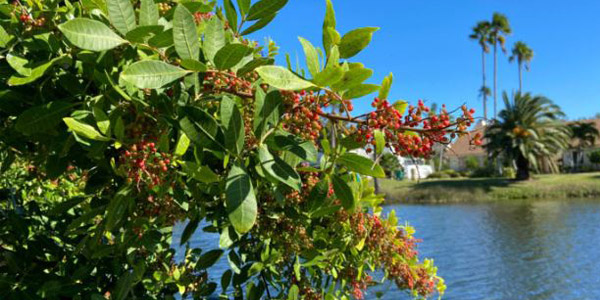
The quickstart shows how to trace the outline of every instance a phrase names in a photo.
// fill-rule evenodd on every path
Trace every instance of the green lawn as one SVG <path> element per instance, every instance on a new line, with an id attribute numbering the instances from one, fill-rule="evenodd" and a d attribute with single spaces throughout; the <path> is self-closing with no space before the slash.
<path id="1" fill-rule="evenodd" d="M 593 173 L 538 175 L 531 180 L 522 182 L 499 178 L 467 178 L 424 180 L 419 182 L 413 181 L 397 181 L 389 179 L 380 180 L 380 192 L 385 193 L 387 203 L 402 202 L 431 202 L 435 203 L 450 202 L 462 202 L 491 201 L 509 199 L 539 199 L 562 198 L 589 198 L 596 197 L 600 199 L 600 172 Z"/>

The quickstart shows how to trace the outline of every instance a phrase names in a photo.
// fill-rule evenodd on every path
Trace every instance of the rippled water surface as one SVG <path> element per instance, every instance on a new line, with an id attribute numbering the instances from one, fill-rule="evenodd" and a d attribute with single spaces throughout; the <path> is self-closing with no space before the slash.
<path id="1" fill-rule="evenodd" d="M 426 205 L 395 205 L 385 207 L 385 212 L 395 208 L 402 222 L 407 221 L 417 229 L 416 236 L 424 241 L 419 246 L 420 256 L 434 259 L 441 276 L 445 278 L 448 288 L 444 299 L 600 299 L 600 201 L 554 201 L 516 202 L 476 204 Z M 197 232 L 191 243 L 209 249 L 218 247 L 218 235 Z M 393 286 L 376 288 L 387 290 L 382 299 L 411 299 L 405 293 L 395 290 Z M 211 271 L 211 277 L 217 280 L 228 265 L 226 260 L 221 260 Z M 366 295 L 366 299 L 376 299 L 374 290 Z M 174 241 L 180 240 L 175 236 Z"/>

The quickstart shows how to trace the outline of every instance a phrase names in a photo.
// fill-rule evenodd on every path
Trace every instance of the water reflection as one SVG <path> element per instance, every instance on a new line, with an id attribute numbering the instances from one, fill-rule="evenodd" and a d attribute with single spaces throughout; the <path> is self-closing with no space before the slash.
<path id="1" fill-rule="evenodd" d="M 419 249 L 422 256 L 434 259 L 439 268 L 439 274 L 445 278 L 448 288 L 445 299 L 600 299 L 600 222 L 600 201 L 572 201 L 507 202 L 503 203 L 430 205 L 399 205 L 385 207 L 385 213 L 394 208 L 402 221 L 407 221 L 417 229 L 416 236 L 424 240 Z M 218 248 L 218 235 L 198 231 L 192 239 L 191 244 L 207 249 Z M 396 291 L 394 286 L 376 288 L 366 295 L 367 299 L 374 299 L 376 290 L 386 290 L 383 300 L 410 299 L 405 293 Z M 210 277 L 218 281 L 228 262 L 223 260 L 210 270 Z M 180 233 L 183 227 L 177 226 Z M 176 235 L 173 240 L 180 240 Z"/>
<path id="2" fill-rule="evenodd" d="M 426 240 L 420 247 L 422 255 L 434 258 L 441 274 L 447 280 L 448 290 L 445 299 L 600 299 L 600 263 L 595 259 L 599 255 L 600 233 L 598 226 L 600 222 L 600 203 L 579 201 L 542 201 L 536 202 L 430 206 L 415 205 L 394 207 L 402 217 L 409 220 L 418 229 L 417 236 Z M 385 299 L 399 299 L 394 294 Z"/>

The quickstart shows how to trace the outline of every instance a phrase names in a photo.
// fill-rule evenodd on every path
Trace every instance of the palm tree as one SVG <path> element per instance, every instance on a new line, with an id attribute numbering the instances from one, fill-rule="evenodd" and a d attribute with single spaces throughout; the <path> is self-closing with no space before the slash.
<path id="1" fill-rule="evenodd" d="M 583 148 L 586 147 L 593 146 L 597 138 L 600 138 L 600 131 L 595 127 L 594 123 L 582 122 L 569 123 L 569 127 L 572 133 L 571 138 L 577 140 L 576 150 L 573 154 L 574 163 L 576 169 L 578 169 L 580 161 L 583 160 Z"/>
<path id="2" fill-rule="evenodd" d="M 504 36 L 511 34 L 511 30 L 509 22 L 507 18 L 504 14 L 498 13 L 494 13 L 493 16 L 492 21 L 490 24 L 490 36 L 489 43 L 493 45 L 494 53 L 494 80 L 493 87 L 494 109 L 494 118 L 496 118 L 497 112 L 497 47 L 499 43 L 502 51 L 506 54 L 505 42 L 506 44 L 506 37 Z"/>
<path id="3" fill-rule="evenodd" d="M 516 161 L 518 180 L 525 180 L 530 178 L 530 167 L 537 169 L 540 161 L 548 164 L 553 170 L 557 170 L 556 162 L 551 158 L 567 147 L 570 139 L 570 129 L 559 120 L 564 114 L 559 107 L 550 100 L 542 96 L 532 96 L 528 93 L 524 94 L 516 93 L 511 100 L 505 91 L 502 96 L 506 107 L 499 114 L 499 119 L 487 128 L 485 135 L 486 148 L 494 158 L 501 155 L 512 161 Z"/>
<path id="4" fill-rule="evenodd" d="M 519 41 L 514 44 L 512 51 L 512 55 L 509 58 L 510 63 L 516 59 L 518 63 L 519 85 L 519 92 L 522 92 L 522 68 L 524 64 L 525 70 L 529 72 L 530 66 L 530 62 L 533 58 L 534 54 L 533 50 L 527 46 L 524 42 Z"/>
<path id="5" fill-rule="evenodd" d="M 486 86 L 482 86 L 479 91 L 479 97 L 483 98 L 484 104 L 484 111 L 486 108 L 486 102 L 487 97 L 491 96 L 491 92 L 490 88 Z M 487 120 L 487 113 L 485 110 L 484 115 L 484 120 L 488 121 Z"/>
<path id="6" fill-rule="evenodd" d="M 478 42 L 481 47 L 482 51 L 482 72 L 483 82 L 482 89 L 487 89 L 486 82 L 485 59 L 486 54 L 490 51 L 488 44 L 490 41 L 490 30 L 491 24 L 487 21 L 479 21 L 475 27 L 473 27 L 473 31 L 469 37 L 469 38 Z M 483 96 L 483 104 L 484 120 L 487 120 L 487 98 L 488 94 L 484 93 Z"/>

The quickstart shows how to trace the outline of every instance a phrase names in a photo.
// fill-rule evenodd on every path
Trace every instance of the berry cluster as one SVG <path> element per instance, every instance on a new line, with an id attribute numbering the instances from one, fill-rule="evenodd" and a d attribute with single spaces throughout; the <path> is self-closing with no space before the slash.
<path id="1" fill-rule="evenodd" d="M 304 91 L 299 92 L 287 91 L 281 91 L 284 101 L 284 108 L 285 112 L 283 115 L 283 129 L 304 139 L 314 141 L 319 137 L 321 129 L 323 128 L 320 118 L 320 114 L 322 114 L 321 105 L 325 99 L 325 97 L 320 97 L 311 91 L 312 92 L 307 93 Z"/>
<path id="2" fill-rule="evenodd" d="M 302 171 L 298 171 L 302 181 L 302 186 L 299 192 L 294 190 L 286 194 L 285 198 L 288 203 L 294 205 L 298 205 L 304 203 L 308 198 L 312 190 L 317 183 L 321 180 L 318 172 Z"/>
<path id="3" fill-rule="evenodd" d="M 13 12 L 11 12 L 15 15 L 18 15 L 18 17 L 22 24 L 26 25 L 29 29 L 32 27 L 42 27 L 46 24 L 46 20 L 43 16 L 36 19 L 34 19 L 30 13 L 24 8 L 18 8 L 19 4 L 17 3 L 13 3 Z"/>
<path id="4" fill-rule="evenodd" d="M 206 71 L 204 79 L 204 88 L 205 92 L 212 92 L 216 93 L 225 92 L 238 95 L 253 95 L 253 91 L 251 86 L 251 82 L 242 78 L 236 76 L 234 72 L 227 73 L 218 71 Z M 257 76 L 257 74 L 253 74 L 255 75 L 250 76 Z"/>
<path id="5" fill-rule="evenodd" d="M 172 7 L 169 3 L 164 2 L 160 2 L 159 4 L 158 2 L 158 8 L 160 13 L 164 15 L 164 14 L 168 13 L 169 9 L 170 11 Z"/>
<path id="6" fill-rule="evenodd" d="M 417 258 L 416 244 L 420 241 L 411 236 L 407 230 L 399 229 L 389 221 L 383 221 L 377 216 L 364 212 L 356 212 L 351 214 L 344 210 L 339 210 L 336 214 L 336 221 L 343 223 L 347 223 L 353 231 L 353 239 L 356 244 L 364 239 L 365 251 L 378 266 L 386 271 L 388 277 L 394 279 L 400 288 L 409 289 L 424 297 L 434 292 L 438 279 L 435 274 L 435 270 L 430 269 L 426 263 L 418 264 L 410 264 Z M 356 299 L 362 299 L 363 295 L 362 291 L 370 284 L 370 277 L 366 276 L 359 282 L 353 274 L 353 267 L 349 266 L 344 271 L 350 275 L 352 293 Z"/>
<path id="7" fill-rule="evenodd" d="M 120 161 L 127 174 L 127 181 L 136 184 L 139 189 L 142 184 L 147 186 L 151 190 L 166 183 L 171 181 L 174 172 L 171 163 L 172 159 L 171 154 L 164 152 L 159 152 L 156 147 L 155 138 L 144 139 L 132 145 L 127 149 L 123 150 L 120 157 Z"/>
<path id="8" fill-rule="evenodd" d="M 376 110 L 366 115 L 366 120 L 358 125 L 358 128 L 351 128 L 355 133 L 357 142 L 366 144 L 368 153 L 372 152 L 375 144 L 374 130 L 380 130 L 384 133 L 386 140 L 386 146 L 392 149 L 398 155 L 421 157 L 429 157 L 433 150 L 434 143 L 449 143 L 447 135 L 454 132 L 452 127 L 456 126 L 458 132 L 464 131 L 474 121 L 473 117 L 474 109 L 467 110 L 465 106 L 462 107 L 463 115 L 453 121 L 444 106 L 438 115 L 425 105 L 420 99 L 418 105 L 409 107 L 404 117 L 397 108 L 386 100 L 375 98 L 372 105 Z"/>
<path id="9" fill-rule="evenodd" d="M 199 24 L 205 20 L 211 19 L 210 18 L 214 15 L 210 12 L 204 13 L 200 12 L 196 12 L 195 14 L 194 12 L 194 17 L 196 24 Z"/>
<path id="10" fill-rule="evenodd" d="M 362 299 L 364 298 L 363 291 L 367 289 L 370 284 L 372 284 L 372 278 L 369 274 L 361 278 L 361 280 L 352 280 L 350 284 L 352 290 L 352 294 L 355 299 Z"/>

